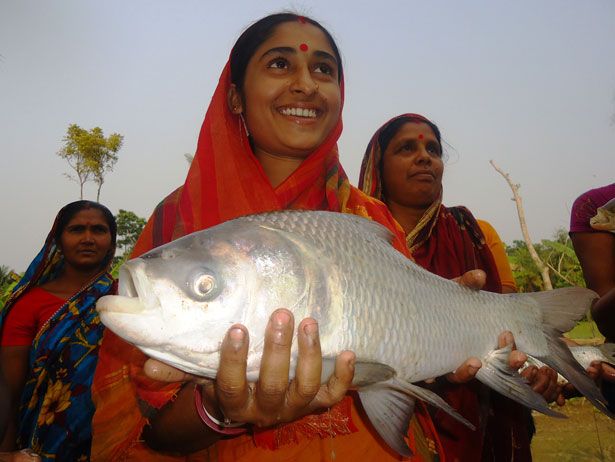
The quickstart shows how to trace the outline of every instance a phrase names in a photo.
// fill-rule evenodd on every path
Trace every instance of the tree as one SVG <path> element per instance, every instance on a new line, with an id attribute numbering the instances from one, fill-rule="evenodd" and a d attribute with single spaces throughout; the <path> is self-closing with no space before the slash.
<path id="1" fill-rule="evenodd" d="M 489 160 L 493 167 L 507 182 L 513 193 L 513 199 L 516 205 L 521 229 L 530 257 L 539 270 L 543 283 L 544 290 L 551 290 L 553 289 L 549 273 L 549 268 L 540 258 L 531 240 L 527 226 L 521 197 L 519 193 L 520 184 L 515 184 L 511 179 L 509 174 L 504 172 L 495 164 L 493 160 Z"/>
<path id="2" fill-rule="evenodd" d="M 80 184 L 80 198 L 83 199 L 83 185 L 92 178 L 98 186 L 97 193 L 97 201 L 99 200 L 100 192 L 106 172 L 112 171 L 114 164 L 118 161 L 117 153 L 121 147 L 123 140 L 123 136 L 116 133 L 111 134 L 106 139 L 101 128 L 96 127 L 88 131 L 75 124 L 70 124 L 67 130 L 67 135 L 63 138 L 64 144 L 57 154 L 68 162 L 69 166 L 74 170 L 76 178 L 66 174 L 70 179 L 74 179 Z"/>
<path id="3" fill-rule="evenodd" d="M 585 286 L 581 267 L 572 246 L 570 238 L 565 230 L 561 229 L 554 234 L 552 239 L 546 239 L 535 245 L 534 248 L 539 257 L 552 273 L 550 280 L 555 288 L 571 286 Z M 519 292 L 532 292 L 544 290 L 544 283 L 539 270 L 534 263 L 525 241 L 515 240 L 512 245 L 506 246 L 506 250 Z"/>
<path id="4" fill-rule="evenodd" d="M 112 133 L 106 140 L 106 145 L 104 148 L 97 150 L 92 165 L 94 180 L 97 185 L 97 194 L 96 201 L 99 202 L 101 188 L 104 182 L 105 174 L 112 171 L 114 166 L 118 159 L 117 153 L 121 147 L 123 142 L 123 136 L 115 133 Z M 100 130 L 100 137 L 104 140 L 103 132 L 97 126 L 91 131 Z"/>
<path id="5" fill-rule="evenodd" d="M 118 250 L 123 250 L 120 258 L 127 257 L 132 251 L 136 242 L 146 223 L 146 220 L 138 216 L 133 212 L 120 209 L 117 215 L 115 216 L 117 224 L 117 244 Z"/>

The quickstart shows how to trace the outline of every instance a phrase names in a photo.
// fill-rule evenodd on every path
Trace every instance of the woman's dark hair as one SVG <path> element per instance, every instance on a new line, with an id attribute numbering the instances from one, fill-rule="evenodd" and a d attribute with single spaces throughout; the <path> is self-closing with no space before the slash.
<path id="1" fill-rule="evenodd" d="M 109 228 L 111 236 L 112 244 L 115 248 L 116 242 L 117 230 L 117 226 L 115 218 L 109 209 L 100 203 L 86 200 L 80 200 L 68 204 L 61 209 L 58 214 L 54 236 L 56 243 L 60 242 L 62 233 L 69 222 L 78 212 L 88 209 L 96 209 L 102 212 Z"/>
<path id="2" fill-rule="evenodd" d="M 320 29 L 325 35 L 332 48 L 338 63 L 339 70 L 338 77 L 338 81 L 341 81 L 343 75 L 341 57 L 337 46 L 331 34 L 321 25 L 316 21 L 307 17 L 292 13 L 277 13 L 265 17 L 259 20 L 247 28 L 237 40 L 231 51 L 230 62 L 231 82 L 236 85 L 238 89 L 242 89 L 244 81 L 247 65 L 258 47 L 272 35 L 277 27 L 283 23 L 299 21 L 308 23 Z"/>
<path id="3" fill-rule="evenodd" d="M 408 123 L 426 123 L 432 130 L 438 142 L 441 151 L 442 153 L 441 135 L 437 126 L 427 119 L 421 116 L 405 115 L 395 119 L 386 126 L 381 132 L 379 136 L 378 141 L 382 155 L 382 159 L 390 142 L 404 124 Z"/>

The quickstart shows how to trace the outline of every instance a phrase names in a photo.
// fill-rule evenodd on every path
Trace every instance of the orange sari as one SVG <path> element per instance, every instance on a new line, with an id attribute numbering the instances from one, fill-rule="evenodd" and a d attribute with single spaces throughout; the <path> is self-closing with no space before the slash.
<path id="1" fill-rule="evenodd" d="M 247 214 L 286 209 L 328 210 L 356 214 L 376 220 L 395 232 L 395 248 L 407 255 L 403 232 L 381 202 L 368 196 L 351 186 L 340 164 L 336 144 L 342 129 L 341 117 L 329 136 L 301 165 L 293 174 L 277 187 L 273 188 L 252 151 L 240 118 L 229 111 L 226 98 L 231 83 L 228 63 L 222 74 L 203 123 L 195 156 L 184 184 L 159 204 L 146 226 L 135 248 L 134 255 L 140 255 L 148 250 L 192 232 Z M 268 461 L 290 460 L 303 461 L 336 459 L 341 461 L 360 460 L 404 460 L 386 447 L 356 405 L 356 398 L 352 392 L 327 412 L 308 416 L 295 422 L 267 430 L 223 440 L 198 453 L 186 457 L 169 456 L 154 452 L 139 439 L 147 420 L 139 408 L 144 402 L 151 408 L 159 409 L 175 397 L 182 384 L 168 384 L 152 381 L 143 374 L 145 355 L 107 330 L 101 347 L 92 390 L 96 410 L 93 422 L 92 460 L 205 460 L 228 461 L 251 460 Z M 412 461 L 437 460 L 439 445 L 432 422 L 423 405 L 419 403 L 408 433 L 408 441 L 415 455 Z"/>

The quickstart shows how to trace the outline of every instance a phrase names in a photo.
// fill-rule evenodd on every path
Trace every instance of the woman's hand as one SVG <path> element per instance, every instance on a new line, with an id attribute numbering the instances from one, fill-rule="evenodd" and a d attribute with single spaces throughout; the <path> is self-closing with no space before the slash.
<path id="1" fill-rule="evenodd" d="M 562 407 L 565 403 L 565 397 L 563 391 L 563 385 L 558 382 L 558 373 L 554 370 L 547 366 L 544 366 L 539 368 L 535 366 L 530 366 L 521 371 L 521 376 L 525 378 L 532 389 L 543 397 L 548 403 L 555 402 Z"/>
<path id="2" fill-rule="evenodd" d="M 598 383 L 603 380 L 615 383 L 615 367 L 603 362 L 599 361 L 593 361 L 590 365 L 587 370 L 588 375 Z"/>
<path id="3" fill-rule="evenodd" d="M 152 359 L 145 363 L 145 372 L 151 378 L 163 381 L 183 381 L 192 380 L 203 384 L 204 398 L 208 412 L 220 420 L 229 419 L 233 421 L 251 423 L 259 427 L 265 427 L 284 422 L 289 422 L 322 408 L 330 407 L 342 399 L 353 381 L 355 355 L 346 350 L 337 357 L 333 374 L 325 384 L 321 385 L 322 356 L 319 339 L 317 322 L 310 318 L 302 320 L 297 331 L 298 349 L 298 359 L 295 378 L 289 382 L 290 353 L 293 338 L 294 320 L 292 313 L 285 309 L 278 309 L 271 316 L 265 331 L 265 341 L 258 382 L 249 384 L 246 377 L 246 366 L 250 334 L 244 326 L 237 324 L 230 328 L 221 345 L 219 369 L 215 382 L 198 378 Z"/>
<path id="4" fill-rule="evenodd" d="M 615 368 L 609 364 L 599 361 L 593 361 L 586 370 L 588 374 L 596 383 L 599 387 L 602 380 L 615 383 Z M 568 383 L 563 386 L 562 395 L 567 399 L 582 396 L 576 388 L 570 383 Z"/>
<path id="5" fill-rule="evenodd" d="M 271 316 L 265 331 L 265 342 L 258 381 L 254 385 L 246 381 L 246 363 L 249 342 L 247 329 L 240 325 L 235 325 L 228 331 L 221 348 L 221 360 L 215 383 L 205 387 L 207 402 L 216 402 L 225 417 L 235 421 L 252 423 L 259 427 L 266 427 L 283 422 L 289 422 L 320 409 L 332 406 L 343 398 L 351 384 L 354 372 L 354 353 L 347 351 L 340 353 L 336 360 L 334 373 L 325 384 L 321 385 L 322 356 L 316 320 L 309 318 L 302 320 L 297 330 L 298 350 L 298 360 L 294 379 L 289 382 L 290 351 L 293 338 L 294 320 L 292 313 L 285 309 L 278 309 Z"/>

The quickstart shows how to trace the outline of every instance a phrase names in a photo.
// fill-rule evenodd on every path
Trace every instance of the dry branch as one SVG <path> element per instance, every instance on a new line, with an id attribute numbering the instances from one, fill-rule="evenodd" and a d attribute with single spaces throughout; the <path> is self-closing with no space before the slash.
<path id="1" fill-rule="evenodd" d="M 531 257 L 539 270 L 542 278 L 545 290 L 551 290 L 553 289 L 549 274 L 549 268 L 540 258 L 534 247 L 528 231 L 521 197 L 519 193 L 520 184 L 516 184 L 511 180 L 510 175 L 502 170 L 495 164 L 493 160 L 490 160 L 490 163 L 497 172 L 506 180 L 512 191 L 518 214 L 519 221 L 523 237 Z"/>

